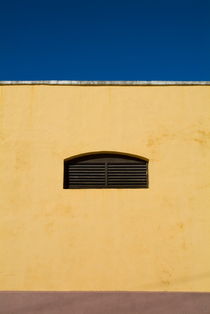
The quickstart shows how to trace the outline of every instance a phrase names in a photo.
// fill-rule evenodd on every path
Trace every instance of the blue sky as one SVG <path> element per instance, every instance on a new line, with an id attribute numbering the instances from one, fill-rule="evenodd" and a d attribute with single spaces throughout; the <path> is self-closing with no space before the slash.
<path id="1" fill-rule="evenodd" d="M 131 0 L 127 1 L 109 0 L 82 0 L 78 1 L 64 0 L 57 1 L 51 0 L 34 1 L 24 0 L 1 1 L 0 12 L 0 27 L 1 31 L 0 44 L 0 80 L 210 80 L 210 0 L 178 0 L 174 1 L 164 0 Z"/>

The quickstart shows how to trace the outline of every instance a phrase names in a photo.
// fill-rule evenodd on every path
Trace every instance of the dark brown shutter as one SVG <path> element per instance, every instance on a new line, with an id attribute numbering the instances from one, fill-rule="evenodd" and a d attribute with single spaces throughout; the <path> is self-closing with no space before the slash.
<path id="1" fill-rule="evenodd" d="M 93 155 L 89 155 L 64 161 L 64 188 L 68 189 L 81 188 L 148 188 L 148 161 L 133 157 L 117 154 L 95 154 Z"/>
<path id="2" fill-rule="evenodd" d="M 67 169 L 68 184 L 69 188 L 75 188 L 79 187 L 84 188 L 104 187 L 105 183 L 105 167 L 104 163 L 99 163 L 91 164 L 85 163 L 79 164 L 68 164 Z"/>

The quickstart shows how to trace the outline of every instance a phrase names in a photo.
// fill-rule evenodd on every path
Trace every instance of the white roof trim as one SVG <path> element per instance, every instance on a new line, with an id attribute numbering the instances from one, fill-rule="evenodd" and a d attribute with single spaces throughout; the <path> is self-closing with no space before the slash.
<path id="1" fill-rule="evenodd" d="M 51 80 L 47 81 L 0 81 L 0 85 L 71 85 L 75 86 L 79 85 L 84 86 L 92 86 L 90 85 L 97 86 L 127 86 L 125 85 L 132 86 L 152 86 L 150 85 L 156 86 L 160 85 L 161 86 L 172 86 L 176 85 L 180 86 L 185 85 L 210 85 L 210 81 L 78 81 L 58 80 Z"/>

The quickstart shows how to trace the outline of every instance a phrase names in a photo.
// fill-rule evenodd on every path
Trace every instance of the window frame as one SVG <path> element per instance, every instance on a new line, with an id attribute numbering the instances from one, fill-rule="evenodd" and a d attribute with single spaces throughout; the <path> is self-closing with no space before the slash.
<path id="1" fill-rule="evenodd" d="M 134 155 L 122 153 L 110 152 L 106 152 L 100 153 L 94 152 L 96 153 L 91 153 L 79 155 L 68 158 L 64 160 L 64 173 L 63 188 L 66 189 L 143 189 L 148 188 L 149 186 L 148 166 L 149 160 L 145 158 Z M 87 181 L 85 182 L 86 174 L 87 172 L 87 180 L 89 175 L 89 179 L 94 177 L 91 171 L 91 166 L 95 166 L 95 169 L 99 169 L 98 173 L 103 172 L 102 167 L 104 169 L 104 181 L 102 184 L 102 175 L 98 175 L 98 185 L 96 181 L 92 185 Z M 75 169 L 79 169 L 80 173 L 76 173 L 76 170 L 73 170 L 72 180 L 75 182 L 70 184 L 71 172 L 75 166 Z M 81 180 L 82 175 L 81 174 L 84 168 L 87 170 L 83 171 L 83 183 Z M 119 177 L 122 179 L 121 182 L 115 182 Z M 131 184 L 132 179 L 134 182 L 138 182 L 138 184 Z M 95 179 L 97 177 L 97 170 L 92 170 L 93 172 L 96 171 Z M 80 183 L 78 182 L 80 177 Z M 122 181 L 127 178 L 124 182 Z M 98 167 L 96 166 L 98 162 Z M 114 175 L 117 173 L 117 176 Z M 101 166 L 100 168 L 99 163 Z"/>

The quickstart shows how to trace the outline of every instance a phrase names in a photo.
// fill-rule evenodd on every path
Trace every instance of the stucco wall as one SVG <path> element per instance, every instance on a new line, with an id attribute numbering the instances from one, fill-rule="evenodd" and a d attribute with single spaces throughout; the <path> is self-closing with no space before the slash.
<path id="1" fill-rule="evenodd" d="M 210 198 L 209 187 L 210 169 L 209 165 L 210 153 L 209 147 L 210 129 L 210 87 L 206 86 L 18 86 L 0 86 L 1 130 L 1 141 L 2 145 L 0 159 L 1 186 L 0 253 L 0 290 L 125 290 L 210 291 Z M 78 154 L 95 151 L 117 151 L 139 155 L 149 159 L 149 189 L 117 189 L 63 190 L 63 159 Z"/>

